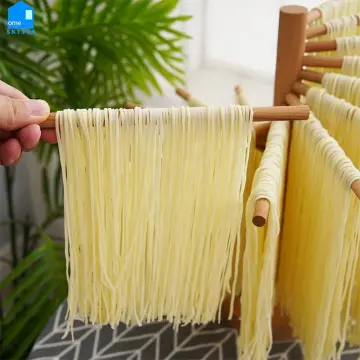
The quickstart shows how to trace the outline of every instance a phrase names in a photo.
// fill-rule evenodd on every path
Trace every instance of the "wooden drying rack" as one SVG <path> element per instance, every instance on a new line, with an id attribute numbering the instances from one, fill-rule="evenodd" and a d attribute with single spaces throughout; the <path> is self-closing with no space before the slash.
<path id="1" fill-rule="evenodd" d="M 297 106 L 301 104 L 300 99 L 300 95 L 305 95 L 309 87 L 301 82 L 301 79 L 321 83 L 323 74 L 312 71 L 302 69 L 303 66 L 313 66 L 335 68 L 341 68 L 342 64 L 342 58 L 333 57 L 311 56 L 304 56 L 305 52 L 312 52 L 336 50 L 336 41 L 321 41 L 306 42 L 306 40 L 326 33 L 324 26 L 316 27 L 311 30 L 307 30 L 307 24 L 321 18 L 321 11 L 317 8 L 309 12 L 304 6 L 290 6 L 280 7 L 278 32 L 277 55 L 274 90 L 274 106 L 279 106 L 286 105 Z M 292 330 L 287 316 L 283 315 L 279 307 L 275 307 L 272 320 L 273 336 L 274 340 L 287 340 L 292 338 Z M 253 223 L 257 226 L 263 226 L 267 221 L 270 205 L 267 199 L 260 199 L 256 201 L 253 219 Z M 239 329 L 239 321 L 241 313 L 240 302 L 240 294 L 236 299 L 233 311 L 233 318 L 229 322 L 229 326 Z M 226 323 L 230 311 L 230 300 L 225 300 L 222 310 L 222 317 Z M 360 198 L 360 181 L 357 180 L 350 186 L 358 198 Z M 292 121 L 290 124 L 290 139 L 289 144 L 291 141 L 292 127 Z M 267 132 L 270 127 L 270 123 L 267 123 Z M 283 195 L 286 196 L 286 188 Z"/>

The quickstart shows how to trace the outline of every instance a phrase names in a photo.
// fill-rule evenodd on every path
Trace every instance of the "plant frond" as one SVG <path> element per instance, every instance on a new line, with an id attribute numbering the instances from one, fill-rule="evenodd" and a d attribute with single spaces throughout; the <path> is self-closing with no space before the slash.
<path id="1" fill-rule="evenodd" d="M 43 240 L 43 244 L 18 263 L 17 267 L 0 283 L 0 290 L 10 285 L 13 289 L 5 297 L 2 301 L 3 305 L 7 306 L 11 305 L 9 309 L 5 312 L 1 324 L 3 340 L 2 344 L 5 353 L 12 353 L 12 359 L 21 359 L 26 357 L 28 349 L 36 339 L 50 317 L 56 310 L 59 305 L 66 297 L 67 289 L 66 272 L 64 250 L 64 246 L 55 243 L 40 231 Z"/>

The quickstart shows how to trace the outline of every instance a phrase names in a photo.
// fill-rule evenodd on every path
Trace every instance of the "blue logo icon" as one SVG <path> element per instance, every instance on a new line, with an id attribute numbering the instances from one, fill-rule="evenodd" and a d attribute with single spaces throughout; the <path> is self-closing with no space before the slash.
<path id="1" fill-rule="evenodd" d="M 7 34 L 35 34 L 34 25 L 34 9 L 23 1 L 20 1 L 8 8 L 8 20 L 6 24 L 7 30 Z"/>

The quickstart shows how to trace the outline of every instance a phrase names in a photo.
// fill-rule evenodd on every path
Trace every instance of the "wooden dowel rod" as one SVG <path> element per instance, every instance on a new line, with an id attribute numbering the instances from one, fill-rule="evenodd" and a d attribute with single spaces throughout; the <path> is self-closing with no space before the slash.
<path id="1" fill-rule="evenodd" d="M 329 40 L 327 41 L 311 41 L 306 43 L 306 45 L 305 52 L 309 53 L 314 52 L 333 51 L 337 50 L 337 44 L 336 40 Z"/>
<path id="2" fill-rule="evenodd" d="M 321 84 L 324 75 L 325 74 L 314 71 L 308 70 L 301 70 L 298 77 L 299 80 L 305 80 Z"/>
<path id="3" fill-rule="evenodd" d="M 256 135 L 256 147 L 261 150 L 264 150 L 266 145 L 268 132 L 269 132 L 271 122 L 255 122 L 253 125 Z"/>
<path id="4" fill-rule="evenodd" d="M 286 95 L 286 100 L 289 105 L 293 106 L 297 106 L 301 105 L 301 103 L 297 96 L 294 94 L 292 93 L 290 93 Z M 353 181 L 351 185 L 351 188 L 355 195 L 360 199 L 360 179 L 356 179 L 358 180 Z"/>
<path id="5" fill-rule="evenodd" d="M 176 88 L 176 94 L 183 98 L 186 102 L 187 101 L 190 99 L 191 95 L 187 90 L 179 88 Z"/>
<path id="6" fill-rule="evenodd" d="M 322 16 L 321 10 L 317 8 L 313 8 L 308 14 L 308 23 L 311 23 L 321 18 Z"/>
<path id="7" fill-rule="evenodd" d="M 356 179 L 358 180 L 353 181 L 351 185 L 351 188 L 356 196 L 360 199 L 360 179 Z"/>
<path id="8" fill-rule="evenodd" d="M 270 107 L 253 107 L 253 121 L 257 122 L 260 121 L 276 121 L 299 120 L 307 120 L 309 116 L 309 109 L 306 105 L 302 105 L 297 107 L 280 106 Z M 49 117 L 43 123 L 39 124 L 42 129 L 55 128 L 55 119 L 56 113 L 50 113 Z M 133 110 L 128 109 L 129 112 Z"/>
<path id="9" fill-rule="evenodd" d="M 313 27 L 311 27 L 306 30 L 306 37 L 307 39 L 311 39 L 318 36 L 326 35 L 327 33 L 327 28 L 324 24 L 319 26 Z"/>
<path id="10" fill-rule="evenodd" d="M 133 103 L 126 103 L 124 106 L 125 109 L 135 109 L 133 108 L 137 107 L 137 105 Z"/>
<path id="11" fill-rule="evenodd" d="M 252 221 L 254 225 L 258 227 L 262 227 L 266 224 L 268 217 L 270 208 L 270 204 L 268 200 L 269 199 L 261 198 L 257 200 L 256 199 L 254 210 L 253 217 Z"/>
<path id="12" fill-rule="evenodd" d="M 295 94 L 300 95 L 306 96 L 307 91 L 311 88 L 310 87 L 303 83 L 298 81 L 294 83 L 292 87 L 292 90 Z"/>
<path id="13" fill-rule="evenodd" d="M 289 106 L 297 106 L 301 105 L 301 102 L 299 98 L 295 93 L 291 92 L 286 95 L 286 101 Z"/>
<path id="14" fill-rule="evenodd" d="M 341 68 L 343 64 L 343 58 L 341 57 L 316 56 L 312 56 L 308 55 L 303 57 L 303 65 L 305 66 L 314 67 L 335 68 Z"/>

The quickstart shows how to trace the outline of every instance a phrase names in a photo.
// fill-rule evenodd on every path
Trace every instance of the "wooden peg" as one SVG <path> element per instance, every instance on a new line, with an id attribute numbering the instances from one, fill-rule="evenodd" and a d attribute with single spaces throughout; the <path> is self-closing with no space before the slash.
<path id="1" fill-rule="evenodd" d="M 262 227 L 266 224 L 268 217 L 270 208 L 270 204 L 268 200 L 269 199 L 261 198 L 255 202 L 255 205 L 253 217 L 252 221 L 254 225 L 258 227 Z"/>
<path id="2" fill-rule="evenodd" d="M 321 10 L 317 8 L 313 8 L 308 14 L 308 24 L 309 24 L 321 18 L 322 16 Z"/>
<path id="3" fill-rule="evenodd" d="M 301 102 L 299 98 L 295 93 L 291 92 L 286 95 L 286 101 L 289 106 L 297 106 L 301 104 Z"/>
<path id="4" fill-rule="evenodd" d="M 126 103 L 124 106 L 125 109 L 133 109 L 139 106 L 134 103 Z"/>
<path id="5" fill-rule="evenodd" d="M 317 52 L 332 51 L 338 50 L 337 49 L 337 44 L 336 40 L 329 40 L 327 41 L 311 41 L 306 43 L 305 53 Z"/>
<path id="6" fill-rule="evenodd" d="M 315 27 L 311 27 L 306 30 L 306 37 L 307 39 L 311 39 L 315 37 L 322 36 L 327 34 L 327 29 L 326 25 L 322 24 L 322 25 Z"/>
<path id="7" fill-rule="evenodd" d="M 301 82 L 298 81 L 294 83 L 292 87 L 292 91 L 296 94 L 306 96 L 307 91 L 311 88 L 307 85 Z"/>
<path id="8" fill-rule="evenodd" d="M 321 84 L 324 75 L 325 74 L 314 71 L 308 70 L 301 70 L 298 77 L 299 80 L 305 80 Z"/>
<path id="9" fill-rule="evenodd" d="M 190 99 L 191 95 L 187 90 L 179 88 L 176 88 L 176 94 L 183 98 L 186 102 L 187 101 Z"/>
<path id="10" fill-rule="evenodd" d="M 334 68 L 341 68 L 343 64 L 343 58 L 341 57 L 320 56 L 315 56 L 307 55 L 303 57 L 303 64 L 304 66 L 313 67 Z"/>

